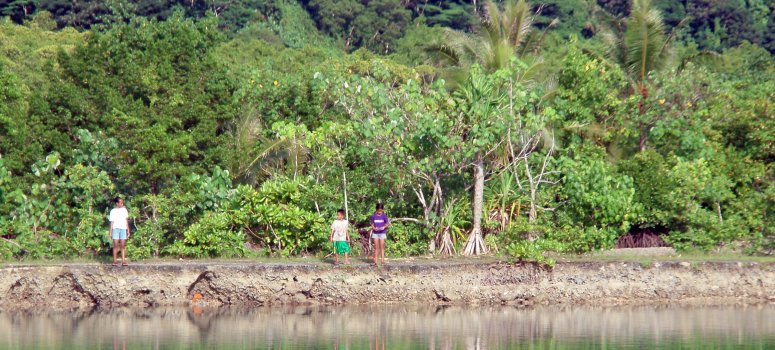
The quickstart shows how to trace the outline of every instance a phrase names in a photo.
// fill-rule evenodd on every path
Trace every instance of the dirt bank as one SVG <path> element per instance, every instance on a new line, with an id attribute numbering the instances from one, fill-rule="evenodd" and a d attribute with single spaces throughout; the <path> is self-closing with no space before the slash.
<path id="1" fill-rule="evenodd" d="M 420 263 L 395 263 L 379 269 L 363 264 L 335 267 L 324 264 L 231 262 L 227 263 L 159 263 L 137 264 L 126 267 L 92 264 L 71 264 L 51 266 L 9 266 L 0 268 L 0 310 L 109 308 L 127 306 L 145 307 L 190 304 L 277 305 L 393 303 L 444 304 L 629 304 L 684 303 L 718 304 L 775 302 L 775 263 L 708 262 L 704 263 L 660 262 L 647 266 L 637 262 L 576 262 L 558 263 L 552 270 L 529 264 L 439 262 Z"/>

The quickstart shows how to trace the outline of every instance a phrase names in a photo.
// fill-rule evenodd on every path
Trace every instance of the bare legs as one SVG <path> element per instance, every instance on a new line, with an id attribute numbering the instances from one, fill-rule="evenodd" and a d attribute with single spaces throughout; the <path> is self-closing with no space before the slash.
<path id="1" fill-rule="evenodd" d="M 117 256 L 118 250 L 121 250 L 121 254 L 122 264 L 126 265 L 125 256 L 125 250 L 126 240 L 114 239 L 113 242 L 113 264 L 117 266 Z"/>
<path id="2" fill-rule="evenodd" d="M 373 239 L 374 245 L 374 253 L 373 260 L 374 264 L 378 264 L 378 259 L 380 259 L 382 264 L 384 265 L 384 255 L 385 239 L 381 239 L 375 238 Z"/>
<path id="3" fill-rule="evenodd" d="M 384 265 L 385 251 L 385 239 L 380 239 L 379 242 L 379 250 L 380 254 L 381 264 Z"/>
<path id="4" fill-rule="evenodd" d="M 114 239 L 113 242 L 113 265 L 116 265 L 117 263 L 117 252 L 119 248 L 120 240 Z"/>
<path id="5" fill-rule="evenodd" d="M 125 258 L 125 254 L 126 248 L 125 250 L 126 240 L 121 239 L 123 240 L 120 240 L 121 251 L 122 265 L 127 265 Z"/>
<path id="6" fill-rule="evenodd" d="M 374 238 L 372 239 L 373 243 L 373 247 L 374 247 L 372 259 L 374 264 L 376 265 L 377 264 L 377 260 L 379 249 L 379 239 Z"/>
<path id="7" fill-rule="evenodd" d="M 334 242 L 335 265 L 339 265 L 340 255 L 344 255 L 344 263 L 346 264 L 350 264 L 349 255 L 348 251 L 340 254 L 339 249 L 337 245 L 338 242 Z M 349 245 L 349 240 L 348 243 Z"/>
<path id="8" fill-rule="evenodd" d="M 344 264 L 350 264 L 349 258 L 349 254 L 348 253 L 344 253 Z M 335 264 L 339 264 L 339 254 L 335 254 Z"/>
<path id="9" fill-rule="evenodd" d="M 378 350 L 382 350 L 386 349 L 385 344 L 385 338 L 383 334 L 376 334 L 374 340 L 374 347 L 371 349 Z"/>

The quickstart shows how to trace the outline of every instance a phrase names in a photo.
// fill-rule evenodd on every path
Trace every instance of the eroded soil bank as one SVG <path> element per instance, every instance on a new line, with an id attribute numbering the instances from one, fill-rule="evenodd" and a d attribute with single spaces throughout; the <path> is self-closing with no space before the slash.
<path id="1" fill-rule="evenodd" d="M 718 304 L 775 302 L 775 263 L 708 262 L 704 263 L 660 262 L 647 267 L 637 262 L 573 262 L 559 263 L 551 269 L 525 264 L 465 262 L 391 263 L 380 269 L 364 264 L 336 267 L 324 264 L 231 262 L 227 263 L 139 263 L 127 267 L 93 264 L 75 264 L 40 266 L 9 266 L 0 268 L 0 311 L 44 309 L 51 310 L 105 308 L 131 306 L 150 307 L 194 304 L 255 306 L 264 305 L 347 304 L 383 303 L 450 304 L 589 304 L 598 305 L 672 303 Z"/>

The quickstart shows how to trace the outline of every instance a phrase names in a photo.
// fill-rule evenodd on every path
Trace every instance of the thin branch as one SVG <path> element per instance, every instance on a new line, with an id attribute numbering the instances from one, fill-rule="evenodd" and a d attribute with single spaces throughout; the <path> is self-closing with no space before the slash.
<path id="1" fill-rule="evenodd" d="M 663 56 L 668 49 L 670 43 L 671 43 L 675 36 L 677 30 L 679 29 L 684 25 L 689 22 L 690 17 L 685 17 L 675 26 L 672 29 L 670 33 L 664 42 L 657 57 L 663 57 Z"/>
<path id="2" fill-rule="evenodd" d="M 554 149 L 555 140 L 554 139 L 554 135 L 552 132 L 552 142 L 550 148 L 545 157 L 544 160 L 541 171 L 539 174 L 538 180 L 539 184 L 541 182 L 543 177 L 546 172 L 545 170 L 550 156 L 553 153 Z"/>
<path id="3" fill-rule="evenodd" d="M 13 241 L 9 239 L 3 238 L 5 237 L 0 237 L 0 239 L 1 239 L 18 247 L 18 248 L 22 248 L 21 245 L 16 242 Z"/>
<path id="4" fill-rule="evenodd" d="M 425 223 L 422 221 L 418 219 L 414 218 L 405 217 L 403 218 L 393 218 L 389 220 L 392 222 L 412 222 L 425 226 Z"/>

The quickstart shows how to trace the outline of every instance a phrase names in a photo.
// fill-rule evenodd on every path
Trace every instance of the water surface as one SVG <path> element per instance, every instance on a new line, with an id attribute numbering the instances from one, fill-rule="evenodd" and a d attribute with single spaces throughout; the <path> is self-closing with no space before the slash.
<path id="1" fill-rule="evenodd" d="M 380 306 L 257 308 L 186 308 L 122 309 L 106 311 L 63 313 L 0 313 L 0 349 L 523 349 L 775 349 L 775 305 L 694 307 L 661 306 L 635 307 L 549 307 L 527 308 L 503 307 L 426 307 L 390 305 Z"/>

